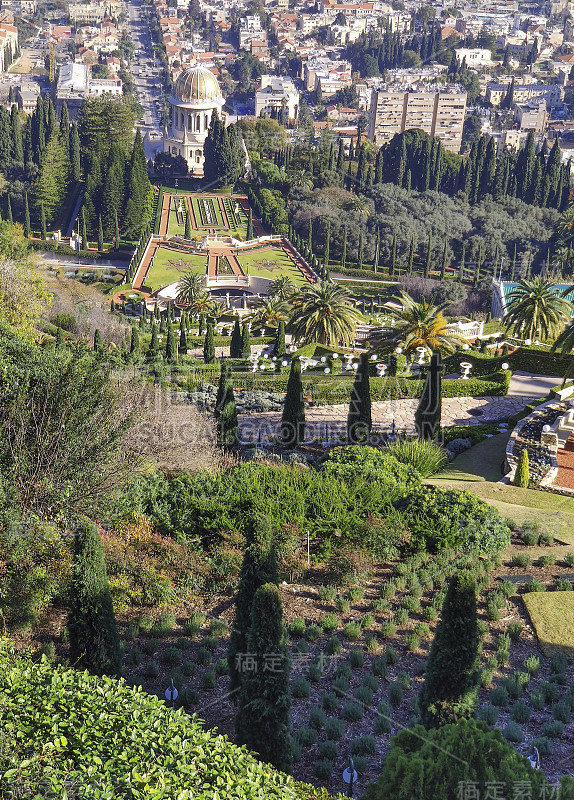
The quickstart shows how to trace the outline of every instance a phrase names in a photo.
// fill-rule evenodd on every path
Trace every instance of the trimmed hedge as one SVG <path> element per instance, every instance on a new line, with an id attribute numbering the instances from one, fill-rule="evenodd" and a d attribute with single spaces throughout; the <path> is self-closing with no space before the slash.
<path id="1" fill-rule="evenodd" d="M 295 781 L 289 776 L 275 770 L 215 731 L 204 729 L 200 718 L 166 708 L 164 701 L 137 688 L 130 687 L 122 680 L 95 677 L 63 667 L 51 667 L 45 659 L 38 665 L 19 657 L 4 644 L 0 656 L 0 689 L 5 700 L 0 715 L 5 740 L 12 743 L 0 753 L 0 790 L 8 792 L 17 789 L 24 796 L 64 797 L 71 789 L 76 797 L 111 797 L 118 798 L 153 797 L 176 800 L 329 800 L 328 792 Z"/>
<path id="2" fill-rule="evenodd" d="M 551 355 L 547 347 L 533 345 L 529 347 L 521 347 L 506 356 L 493 356 L 489 354 L 485 354 L 472 350 L 464 352 L 458 352 L 444 360 L 445 367 L 454 371 L 458 371 L 461 357 L 473 365 L 472 375 L 476 376 L 490 374 L 499 369 L 504 362 L 508 363 L 511 369 L 529 372 L 536 374 L 564 376 L 570 362 L 569 358 L 562 358 L 557 355 Z"/>

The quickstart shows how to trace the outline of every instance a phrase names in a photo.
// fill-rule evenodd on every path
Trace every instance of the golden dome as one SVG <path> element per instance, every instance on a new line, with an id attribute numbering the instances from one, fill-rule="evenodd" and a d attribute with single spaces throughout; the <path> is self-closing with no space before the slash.
<path id="1" fill-rule="evenodd" d="M 174 93 L 177 100 L 183 103 L 193 103 L 197 101 L 222 100 L 222 96 L 218 82 L 214 75 L 207 68 L 197 65 L 184 70 L 178 77 L 175 84 Z"/>

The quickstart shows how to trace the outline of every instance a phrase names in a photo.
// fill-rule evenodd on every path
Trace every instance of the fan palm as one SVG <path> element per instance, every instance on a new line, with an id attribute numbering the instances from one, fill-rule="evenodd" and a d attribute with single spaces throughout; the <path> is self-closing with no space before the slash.
<path id="1" fill-rule="evenodd" d="M 256 310 L 251 320 L 253 326 L 276 327 L 280 321 L 287 322 L 289 315 L 289 306 L 287 302 L 282 300 L 277 296 L 260 298 L 256 302 Z"/>
<path id="2" fill-rule="evenodd" d="M 562 330 L 566 321 L 570 316 L 574 308 L 571 302 L 554 289 L 552 282 L 538 276 L 532 279 L 523 279 L 518 284 L 509 294 L 507 298 L 507 307 L 508 311 L 504 319 L 507 330 L 512 329 L 514 333 L 519 334 L 526 339 L 532 339 L 539 335 L 544 339 L 556 337 Z"/>
<path id="3" fill-rule="evenodd" d="M 189 271 L 184 273 L 178 282 L 177 287 L 177 303 L 188 305 L 193 305 L 196 298 L 205 294 L 204 276 L 194 272 Z"/>
<path id="4" fill-rule="evenodd" d="M 268 296 L 272 298 L 277 298 L 283 301 L 289 300 L 297 290 L 296 286 L 287 275 L 282 275 L 270 284 L 268 292 Z"/>
<path id="5" fill-rule="evenodd" d="M 353 343 L 358 314 L 352 305 L 349 296 L 344 288 L 334 283 L 322 281 L 304 290 L 293 297 L 295 308 L 289 323 L 289 328 L 296 339 L 305 343 L 317 343 L 325 345 L 349 345 Z"/>
<path id="6" fill-rule="evenodd" d="M 386 306 L 393 314 L 397 316 L 396 329 L 391 336 L 384 339 L 377 345 L 376 349 L 382 349 L 399 340 L 406 352 L 414 351 L 419 347 L 424 347 L 430 353 L 438 349 L 444 354 L 451 353 L 459 346 L 467 342 L 464 338 L 448 328 L 448 322 L 444 315 L 443 311 L 447 304 L 435 305 L 434 299 L 415 301 L 407 292 L 401 291 L 398 297 L 393 297 Z M 400 306 L 400 312 L 396 308 L 397 302 Z"/>

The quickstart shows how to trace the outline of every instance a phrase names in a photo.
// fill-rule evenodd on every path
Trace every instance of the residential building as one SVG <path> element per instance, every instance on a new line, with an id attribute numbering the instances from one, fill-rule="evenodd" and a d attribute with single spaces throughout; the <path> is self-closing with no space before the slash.
<path id="1" fill-rule="evenodd" d="M 544 99 L 549 110 L 563 106 L 564 91 L 564 87 L 558 84 L 549 84 L 533 83 L 531 84 L 515 84 L 513 92 L 513 97 L 514 103 L 528 103 L 538 99 Z M 486 99 L 494 106 L 499 106 L 509 90 L 509 84 L 492 83 L 487 86 Z"/>
<path id="2" fill-rule="evenodd" d="M 34 82 L 22 82 L 15 87 L 15 94 L 18 108 L 28 114 L 32 114 L 36 107 L 38 97 L 40 96 L 40 85 Z"/>
<path id="3" fill-rule="evenodd" d="M 261 20 L 259 15 L 248 15 L 241 20 L 239 34 L 239 45 L 240 49 L 247 49 L 251 43 L 252 39 L 261 40 L 266 33 L 262 27 Z"/>
<path id="4" fill-rule="evenodd" d="M 333 94 L 340 89 L 351 84 L 352 80 L 352 70 L 350 62 L 342 60 L 338 60 L 326 58 L 318 58 L 305 61 L 302 68 L 302 78 L 308 91 L 315 91 L 320 83 L 322 96 L 328 96 Z"/>
<path id="5" fill-rule="evenodd" d="M 431 136 L 439 138 L 445 148 L 453 152 L 459 152 L 466 109 L 466 93 L 459 85 L 437 85 L 422 87 L 419 91 L 407 90 L 401 85 L 391 85 L 372 91 L 369 115 L 369 137 L 377 146 L 387 142 L 395 135 L 408 129 L 420 128 Z"/>
<path id="6" fill-rule="evenodd" d="M 261 115 L 277 117 L 284 107 L 288 123 L 295 123 L 298 118 L 299 104 L 299 93 L 291 78 L 268 75 L 262 75 L 260 86 L 255 95 L 255 116 L 260 117 Z"/>
<path id="7" fill-rule="evenodd" d="M 531 103 L 516 104 L 514 111 L 515 118 L 521 130 L 531 130 L 538 134 L 542 134 L 546 128 L 548 118 L 548 114 L 545 101 L 539 100 Z"/>

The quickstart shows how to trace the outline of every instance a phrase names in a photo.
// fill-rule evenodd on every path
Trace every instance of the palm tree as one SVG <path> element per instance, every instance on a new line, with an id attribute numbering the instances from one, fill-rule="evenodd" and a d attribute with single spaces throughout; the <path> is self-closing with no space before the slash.
<path id="1" fill-rule="evenodd" d="M 272 298 L 277 298 L 283 301 L 289 300 L 297 290 L 296 286 L 287 275 L 282 275 L 270 284 L 268 292 L 268 296 Z"/>
<path id="2" fill-rule="evenodd" d="M 574 236 L 574 203 L 571 203 L 562 214 L 557 225 L 557 231 L 560 236 L 566 239 L 572 239 Z"/>
<path id="3" fill-rule="evenodd" d="M 197 317 L 201 315 L 210 315 L 210 313 L 213 302 L 208 293 L 204 291 L 204 294 L 196 296 L 190 307 L 191 312 L 194 317 Z"/>
<path id="4" fill-rule="evenodd" d="M 363 195 L 356 195 L 351 202 L 351 209 L 359 219 L 370 216 L 372 212 L 373 206 L 372 201 Z"/>
<path id="5" fill-rule="evenodd" d="M 322 281 L 304 290 L 293 298 L 295 307 L 293 314 L 289 322 L 289 329 L 297 340 L 306 343 L 317 343 L 325 345 L 353 345 L 356 324 L 358 319 L 358 314 L 351 304 L 349 296 L 343 287 L 330 282 Z"/>
<path id="6" fill-rule="evenodd" d="M 407 292 L 401 291 L 398 297 L 394 297 L 385 305 L 398 319 L 396 323 L 396 329 L 391 336 L 380 341 L 375 349 L 382 350 L 399 341 L 406 352 L 414 351 L 419 347 L 425 347 L 428 353 L 438 350 L 444 354 L 453 353 L 457 346 L 463 345 L 467 341 L 455 332 L 448 329 L 448 322 L 442 311 L 448 304 L 434 305 L 434 297 L 428 300 L 415 301 Z M 400 306 L 400 312 L 396 308 L 397 302 Z"/>
<path id="7" fill-rule="evenodd" d="M 265 327 L 277 327 L 280 321 L 287 322 L 289 315 L 290 308 L 288 303 L 282 300 L 277 296 L 270 296 L 261 298 L 256 301 L 256 310 L 251 320 L 253 326 L 256 327 L 260 326 Z"/>
<path id="8" fill-rule="evenodd" d="M 194 272 L 186 271 L 182 276 L 178 282 L 177 287 L 177 302 L 186 305 L 193 305 L 194 301 L 205 293 L 204 276 Z"/>
<path id="9" fill-rule="evenodd" d="M 507 307 L 508 311 L 504 319 L 506 328 L 527 339 L 533 339 L 539 335 L 544 339 L 555 338 L 563 329 L 565 322 L 569 319 L 574 307 L 571 302 L 554 289 L 552 282 L 541 277 L 537 276 L 529 280 L 523 279 L 518 284 L 509 294 L 507 298 Z"/>

